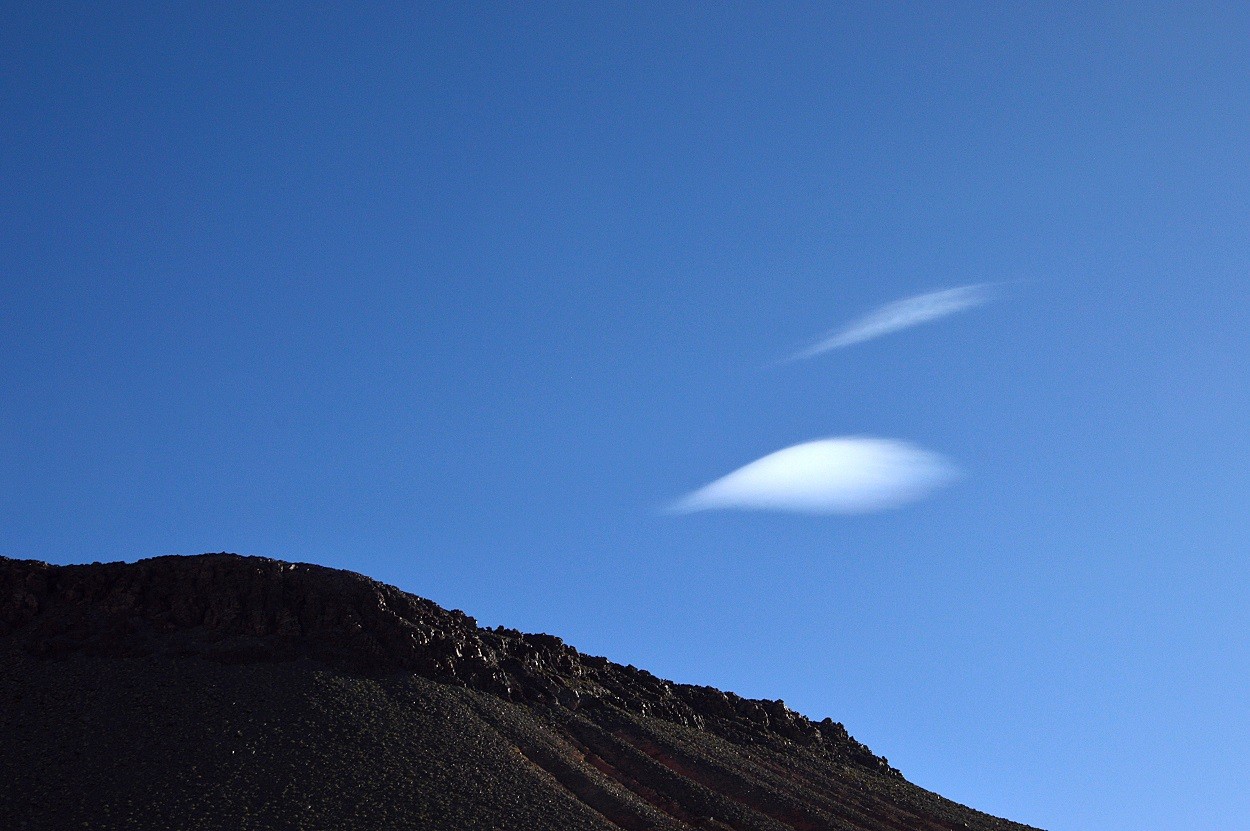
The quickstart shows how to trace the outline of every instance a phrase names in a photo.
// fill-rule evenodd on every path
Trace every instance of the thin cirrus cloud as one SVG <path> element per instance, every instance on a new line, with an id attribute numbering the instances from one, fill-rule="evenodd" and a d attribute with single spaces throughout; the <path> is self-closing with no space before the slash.
<path id="1" fill-rule="evenodd" d="M 682 513 L 722 509 L 767 510 L 807 514 L 857 514 L 889 509 L 921 498 L 958 477 L 958 470 L 941 455 L 898 440 L 854 436 L 822 439 L 791 446 L 758 459 L 689 494 L 670 506 L 671 512 Z"/>
<path id="2" fill-rule="evenodd" d="M 791 360 L 802 360 L 934 320 L 984 304 L 990 299 L 987 284 L 974 284 L 926 293 L 891 302 L 852 322 L 814 345 L 791 356 Z"/>

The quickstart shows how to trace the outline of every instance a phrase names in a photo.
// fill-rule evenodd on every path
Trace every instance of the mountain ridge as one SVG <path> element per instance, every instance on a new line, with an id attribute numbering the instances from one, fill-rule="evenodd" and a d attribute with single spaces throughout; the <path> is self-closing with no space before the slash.
<path id="1" fill-rule="evenodd" d="M 222 553 L 67 566 L 0 558 L 0 639 L 28 670 L 55 672 L 60 665 L 103 667 L 175 667 L 225 678 L 251 666 L 249 677 L 293 671 L 302 704 L 323 694 L 327 683 L 372 677 L 393 699 L 406 679 L 433 697 L 453 695 L 434 708 L 505 734 L 522 756 L 614 828 L 682 828 L 703 827 L 816 829 L 821 828 L 1027 828 L 963 808 L 919 789 L 830 718 L 817 723 L 775 701 L 748 699 L 712 688 L 666 681 L 635 667 L 583 654 L 553 635 L 478 627 L 473 617 L 352 572 L 316 565 Z M 122 707 L 125 718 L 138 719 L 143 711 Z M 426 682 L 464 693 L 436 693 Z M 737 812 L 736 822 L 714 819 Z M 872 807 L 845 807 L 840 800 Z M 893 812 L 910 819 L 883 819 Z"/>

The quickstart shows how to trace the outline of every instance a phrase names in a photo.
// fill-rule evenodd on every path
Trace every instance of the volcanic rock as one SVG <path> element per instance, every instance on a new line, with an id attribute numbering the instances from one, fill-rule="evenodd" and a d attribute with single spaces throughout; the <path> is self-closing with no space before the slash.
<path id="1" fill-rule="evenodd" d="M 348 571 L 223 553 L 72 567 L 0 558 L 0 813 L 7 827 L 26 829 L 78 828 L 575 829 L 802 829 L 986 829 L 1025 831 L 1028 827 L 973 811 L 919 788 L 830 719 L 814 722 L 777 701 L 751 700 L 708 687 L 672 683 L 640 669 L 580 653 L 556 636 L 477 627 L 474 618 Z"/>

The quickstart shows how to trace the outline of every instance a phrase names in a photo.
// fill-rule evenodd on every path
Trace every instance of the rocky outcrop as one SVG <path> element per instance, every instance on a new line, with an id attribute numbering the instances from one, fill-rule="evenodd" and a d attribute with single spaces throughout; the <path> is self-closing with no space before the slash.
<path id="1" fill-rule="evenodd" d="M 815 723 L 777 701 L 747 699 L 708 687 L 676 684 L 639 669 L 584 655 L 551 635 L 478 627 L 474 618 L 354 573 L 317 566 L 221 553 L 187 557 L 160 557 L 137 562 L 65 566 L 0 558 L 0 637 L 10 636 L 26 654 L 49 660 L 77 653 L 120 656 L 155 655 L 196 656 L 226 664 L 312 660 L 346 672 L 366 674 L 412 673 L 431 680 L 489 693 L 506 701 L 587 714 L 610 721 L 614 712 L 651 717 L 704 731 L 738 744 L 789 742 L 839 762 L 898 779 L 900 774 L 830 719 Z"/>

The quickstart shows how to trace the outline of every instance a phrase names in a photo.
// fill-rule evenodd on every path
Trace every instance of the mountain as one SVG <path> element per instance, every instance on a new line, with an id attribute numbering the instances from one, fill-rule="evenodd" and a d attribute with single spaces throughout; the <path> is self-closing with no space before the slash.
<path id="1" fill-rule="evenodd" d="M 675 831 L 960 830 L 1028 831 L 1028 827 L 974 811 L 915 786 L 831 719 L 815 723 L 777 701 L 749 700 L 713 688 L 672 683 L 639 669 L 580 653 L 554 636 L 478 627 L 473 618 L 351 572 L 225 553 L 118 563 L 64 566 L 0 557 L 0 816 L 11 829 L 514 829 L 518 831 Z"/>

